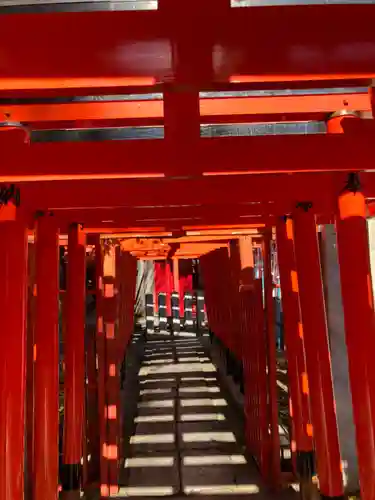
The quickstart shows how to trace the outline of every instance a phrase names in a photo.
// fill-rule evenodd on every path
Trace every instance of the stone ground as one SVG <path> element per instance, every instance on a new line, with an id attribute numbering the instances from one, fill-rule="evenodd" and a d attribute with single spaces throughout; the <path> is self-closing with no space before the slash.
<path id="1" fill-rule="evenodd" d="M 181 333 L 178 337 L 151 335 L 145 340 L 139 332 L 134 337 L 128 356 L 123 396 L 126 407 L 123 424 L 124 431 L 123 456 L 127 457 L 120 473 L 120 490 L 116 498 L 141 497 L 147 498 L 163 496 L 213 498 L 219 496 L 225 499 L 239 495 L 257 500 L 285 499 L 292 500 L 296 494 L 290 489 L 277 494 L 271 493 L 262 482 L 255 464 L 246 454 L 243 435 L 243 419 L 208 354 L 208 338 L 198 337 L 194 334 Z"/>

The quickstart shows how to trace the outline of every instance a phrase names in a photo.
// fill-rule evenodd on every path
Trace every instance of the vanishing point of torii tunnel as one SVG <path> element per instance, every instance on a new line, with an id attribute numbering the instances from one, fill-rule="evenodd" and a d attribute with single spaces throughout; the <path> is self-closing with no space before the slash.
<path id="1" fill-rule="evenodd" d="M 262 498 L 294 497 L 336 499 L 349 495 L 375 500 L 375 327 L 370 251 L 375 192 L 375 159 L 372 82 L 375 77 L 375 7 L 374 3 L 297 2 L 222 0 L 128 0 L 112 2 L 30 2 L 0 0 L 0 336 L 0 500 L 125 497 L 241 495 Z M 233 473 L 237 466 L 252 476 L 250 482 Z M 176 488 L 159 482 L 176 476 Z M 230 478 L 222 489 L 212 480 Z"/>

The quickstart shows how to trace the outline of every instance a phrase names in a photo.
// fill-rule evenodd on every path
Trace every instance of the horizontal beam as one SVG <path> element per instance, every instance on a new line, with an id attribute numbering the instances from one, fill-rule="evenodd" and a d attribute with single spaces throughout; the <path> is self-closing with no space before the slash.
<path id="1" fill-rule="evenodd" d="M 244 8 L 229 8 L 229 1 L 216 2 L 212 1 L 199 2 L 199 9 L 192 3 L 187 3 L 177 11 L 172 1 L 155 11 L 98 12 L 2 15 L 0 19 L 0 42 L 2 53 L 0 88 L 5 89 L 55 88 L 68 78 L 89 80 L 92 86 L 106 86 L 107 77 L 112 79 L 113 86 L 134 86 L 164 82 L 193 83 L 204 89 L 216 82 L 243 81 L 253 82 L 283 80 L 314 80 L 334 78 L 371 78 L 375 76 L 374 25 L 375 13 L 373 5 L 314 5 Z M 180 58 L 172 58 L 172 47 L 179 47 Z M 189 52 L 195 41 L 199 44 L 199 51 Z M 193 31 L 186 26 L 195 26 Z M 69 33 L 69 44 L 65 42 Z"/>
<path id="2" fill-rule="evenodd" d="M 124 207 L 147 206 L 151 218 L 153 207 L 168 206 L 173 214 L 173 205 L 191 205 L 212 204 L 224 206 L 241 203 L 275 201 L 289 205 L 291 210 L 296 202 L 310 200 L 315 202 L 316 213 L 330 213 L 334 209 L 335 197 L 345 185 L 346 174 L 325 173 L 321 174 L 265 175 L 198 177 L 185 179 L 131 179 L 45 182 L 19 183 L 21 194 L 21 205 L 27 211 L 50 209 L 54 210 L 68 208 L 76 209 L 102 207 Z"/>
<path id="3" fill-rule="evenodd" d="M 136 238 L 147 235 L 158 235 L 161 231 L 165 234 L 171 235 L 183 232 L 196 231 L 203 228 L 210 229 L 214 233 L 218 232 L 215 228 L 225 228 L 231 231 L 231 239 L 237 239 L 238 235 L 249 233 L 249 225 L 261 232 L 266 227 L 275 226 L 278 218 L 274 216 L 262 216 L 253 219 L 253 224 L 238 224 L 239 220 L 229 217 L 225 219 L 213 220 L 202 220 L 206 223 L 202 226 L 175 224 L 167 224 L 161 227 L 160 226 L 146 225 L 135 228 L 124 223 L 122 226 L 116 225 L 111 226 L 100 224 L 93 226 L 89 225 L 82 228 L 87 235 L 93 234 L 131 234 Z M 330 224 L 334 223 L 334 216 L 333 213 L 329 214 L 317 214 L 317 224 Z M 70 224 L 59 221 L 58 226 L 62 232 L 67 232 Z M 218 236 L 213 238 L 212 237 L 202 236 L 200 241 L 209 241 L 222 240 L 223 238 Z M 33 227 L 32 221 L 29 227 Z M 242 226 L 240 230 L 237 226 Z"/>
<path id="4" fill-rule="evenodd" d="M 257 222 L 257 217 L 270 215 L 281 216 L 288 212 L 289 207 L 288 203 L 258 203 L 254 204 L 234 204 L 229 206 L 217 205 L 211 205 L 163 207 L 143 207 L 135 208 L 131 207 L 84 209 L 62 210 L 54 211 L 54 216 L 59 223 L 66 224 L 73 222 L 80 222 L 86 227 L 118 227 L 126 225 L 134 227 L 160 226 L 164 225 L 168 227 L 198 226 L 204 226 L 206 220 L 213 221 L 217 224 L 223 224 L 228 220 L 239 225 L 248 225 Z"/>
<path id="5" fill-rule="evenodd" d="M 291 113 L 295 115 L 302 114 L 324 114 L 343 109 L 347 109 L 359 111 L 367 111 L 371 110 L 369 93 L 352 93 L 313 95 L 239 97 L 217 98 L 200 98 L 200 114 L 203 121 L 212 123 L 218 120 L 222 123 L 227 116 L 227 121 L 236 121 L 238 117 L 257 115 L 282 115 Z M 162 124 L 164 116 L 163 100 L 135 100 L 137 101 L 103 102 L 86 102 L 62 104 L 0 104 L 0 120 L 31 123 L 40 122 L 59 122 L 82 121 L 127 120 L 129 124 L 145 123 L 147 119 L 152 124 Z"/>
<path id="6" fill-rule="evenodd" d="M 133 86 L 120 84 L 119 78 L 101 80 L 95 85 L 96 80 L 90 78 L 85 80 L 67 77 L 51 79 L 48 85 L 43 87 L 44 79 L 34 80 L 30 83 L 30 79 L 24 81 L 26 88 L 13 88 L 14 85 L 8 83 L 7 88 L 0 88 L 0 98 L 3 104 L 27 104 L 22 101 L 38 101 L 48 99 L 52 101 L 56 99 L 85 96 L 99 96 L 133 94 L 143 94 L 163 92 L 170 84 L 159 83 Z M 213 82 L 208 90 L 225 92 L 252 91 L 276 91 L 288 89 L 293 90 L 314 89 L 326 89 L 370 87 L 372 83 L 371 78 L 335 79 L 331 78 L 326 80 L 322 79 L 311 82 L 310 80 L 282 81 L 282 74 L 279 81 L 253 82 Z M 200 87 L 195 90 L 202 90 Z M 129 83 L 126 79 L 125 83 Z"/>
<path id="7" fill-rule="evenodd" d="M 0 131 L 0 149 L 2 153 L 2 159 L 0 167 L 0 182 L 60 180 L 118 179 L 122 177 L 212 175 L 240 172 L 255 173 L 274 173 L 332 171 L 358 171 L 372 169 L 375 162 L 375 149 L 373 145 L 373 135 L 355 133 L 323 135 L 286 135 L 243 137 L 224 137 L 202 138 L 192 145 L 187 144 L 184 153 L 177 157 L 173 148 L 164 139 L 91 142 L 77 142 L 25 143 L 24 131 L 4 132 Z M 373 120 L 362 120 L 372 124 Z"/>
<path id="8" fill-rule="evenodd" d="M 137 119 L 135 124 L 133 119 L 124 118 L 118 119 L 110 119 L 66 121 L 49 121 L 29 122 L 27 125 L 29 130 L 41 132 L 52 131 L 58 133 L 67 129 L 72 130 L 89 131 L 92 129 L 102 129 L 132 127 L 152 127 L 163 126 L 163 121 L 159 118 L 143 118 Z M 222 124 L 241 124 L 291 122 L 324 121 L 330 113 L 322 112 L 312 112 L 308 113 L 294 113 L 282 114 L 278 113 L 270 114 L 259 114 L 229 115 L 203 116 L 200 120 L 201 125 Z M 53 139 L 45 137 L 45 142 Z"/>

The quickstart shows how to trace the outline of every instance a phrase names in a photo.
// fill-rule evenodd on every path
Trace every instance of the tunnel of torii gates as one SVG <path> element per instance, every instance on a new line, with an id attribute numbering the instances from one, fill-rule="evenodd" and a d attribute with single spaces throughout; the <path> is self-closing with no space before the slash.
<path id="1" fill-rule="evenodd" d="M 276 369 L 269 242 L 276 240 L 280 272 L 293 427 L 293 449 L 297 478 L 309 487 L 315 466 L 322 497 L 341 498 L 344 494 L 317 232 L 319 224 L 335 223 L 362 500 L 375 500 L 375 372 L 373 366 L 375 331 L 366 218 L 372 212 L 371 199 L 375 198 L 375 135 L 371 83 L 375 75 L 375 5 L 340 5 L 231 8 L 228 0 L 178 2 L 159 0 L 156 11 L 16 13 L 0 17 L 0 112 L 4 118 L 0 135 L 1 222 L 0 227 L 0 324 L 2 347 L 0 354 L 0 500 L 23 500 L 26 493 L 37 500 L 55 500 L 60 486 L 68 497 L 79 490 L 83 481 L 99 484 L 102 498 L 116 492 L 119 451 L 119 370 L 132 330 L 137 258 L 200 258 L 205 285 L 206 305 L 210 329 L 244 364 L 247 447 L 257 461 L 265 481 L 276 490 L 287 481 L 281 473 L 276 404 Z M 327 120 L 327 134 L 200 138 L 200 124 Z M 146 126 L 163 126 L 164 139 L 87 142 L 33 142 L 32 130 Z M 64 293 L 64 427 L 62 463 L 59 479 L 59 357 L 58 348 L 59 294 L 58 265 L 59 233 L 68 239 L 67 287 Z M 97 313 L 96 347 L 85 348 L 85 244 L 95 246 Z M 249 96 L 202 99 L 199 92 L 246 91 L 300 89 L 299 95 Z M 260 283 L 253 275 L 252 246 L 262 248 L 266 300 L 263 308 Z M 127 102 L 67 102 L 73 96 L 116 96 L 140 93 L 140 98 Z M 85 408 L 85 394 L 93 385 L 98 390 L 98 419 Z M 161 101 L 142 100 L 142 94 L 162 91 Z M 97 459 L 99 475 L 93 478 L 89 469 Z M 319 94 L 303 94 L 303 89 L 325 89 Z M 91 372 L 85 385 L 85 355 Z M 96 449 L 89 436 L 101 437 Z M 159 240 L 150 251 L 149 239 Z M 93 458 L 87 466 L 88 445 Z"/>

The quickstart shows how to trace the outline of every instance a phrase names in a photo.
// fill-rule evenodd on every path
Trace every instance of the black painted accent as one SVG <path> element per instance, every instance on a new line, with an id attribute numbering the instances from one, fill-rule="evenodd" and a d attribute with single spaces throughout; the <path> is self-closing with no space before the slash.
<path id="1" fill-rule="evenodd" d="M 63 491 L 74 491 L 80 489 L 81 479 L 81 464 L 61 464 L 60 474 L 61 486 Z"/>
<path id="2" fill-rule="evenodd" d="M 184 296 L 184 325 L 185 331 L 189 332 L 193 331 L 193 316 L 192 312 L 193 302 L 192 292 L 186 292 Z"/>
<path id="3" fill-rule="evenodd" d="M 167 300 L 166 293 L 161 291 L 158 295 L 158 303 L 159 325 L 159 331 L 164 333 L 167 329 Z"/>
<path id="4" fill-rule="evenodd" d="M 296 456 L 296 463 L 297 473 L 300 478 L 310 478 L 315 475 L 315 459 L 313 451 L 297 451 Z"/>
<path id="5" fill-rule="evenodd" d="M 146 333 L 154 333 L 154 299 L 153 294 L 146 294 L 145 296 L 146 310 Z"/>
<path id="6" fill-rule="evenodd" d="M 197 291 L 196 294 L 196 321 L 197 331 L 199 331 L 202 329 L 204 321 L 204 296 L 202 291 Z"/>
<path id="7" fill-rule="evenodd" d="M 172 332 L 176 333 L 180 332 L 180 304 L 179 293 L 177 292 L 172 292 L 171 297 L 171 306 L 172 312 L 171 310 L 172 318 Z"/>

